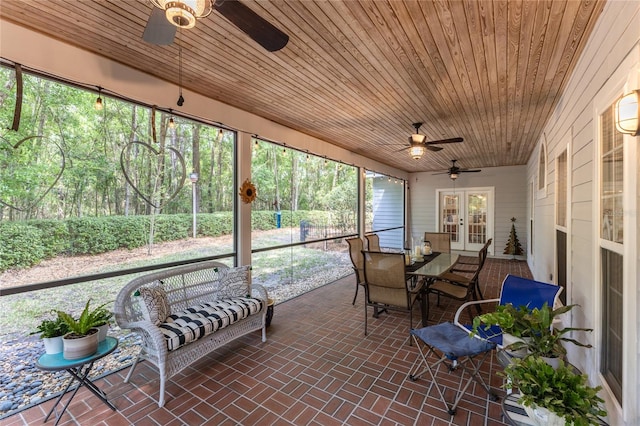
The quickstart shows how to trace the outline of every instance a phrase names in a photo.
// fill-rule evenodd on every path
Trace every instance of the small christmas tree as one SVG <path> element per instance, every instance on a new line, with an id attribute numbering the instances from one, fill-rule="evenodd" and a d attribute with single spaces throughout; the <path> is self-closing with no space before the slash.
<path id="1" fill-rule="evenodd" d="M 506 245 L 505 249 L 503 253 L 505 254 L 509 254 L 513 255 L 514 260 L 516 255 L 522 255 L 523 251 L 517 236 L 516 231 L 515 225 L 516 217 L 511 218 L 512 225 L 509 238 Z"/>

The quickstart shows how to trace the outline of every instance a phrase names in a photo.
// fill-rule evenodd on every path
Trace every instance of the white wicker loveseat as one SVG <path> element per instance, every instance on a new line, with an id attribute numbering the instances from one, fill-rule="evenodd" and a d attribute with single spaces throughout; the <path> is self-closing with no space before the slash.
<path id="1" fill-rule="evenodd" d="M 249 282 L 250 266 L 231 268 L 213 260 L 169 269 L 138 277 L 129 282 L 119 293 L 115 302 L 114 312 L 116 321 L 120 327 L 142 335 L 142 348 L 132 365 L 124 382 L 128 382 L 138 362 L 144 358 L 157 367 L 160 378 L 159 406 L 163 407 L 166 380 L 219 347 L 239 337 L 258 330 L 262 330 L 262 342 L 266 341 L 265 321 L 267 309 L 267 292 L 263 287 Z"/>

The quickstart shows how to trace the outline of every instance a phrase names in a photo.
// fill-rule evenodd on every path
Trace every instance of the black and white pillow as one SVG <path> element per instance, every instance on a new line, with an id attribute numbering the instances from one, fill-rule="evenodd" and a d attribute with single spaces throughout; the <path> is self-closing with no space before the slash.
<path id="1" fill-rule="evenodd" d="M 145 287 L 138 289 L 143 302 L 141 305 L 144 318 L 156 325 L 162 324 L 171 313 L 171 309 L 168 301 L 167 294 L 160 282 L 158 285 Z"/>
<path id="2" fill-rule="evenodd" d="M 223 298 L 246 297 L 250 294 L 249 282 L 251 265 L 247 265 L 239 267 L 219 269 L 219 281 L 217 298 Z"/>

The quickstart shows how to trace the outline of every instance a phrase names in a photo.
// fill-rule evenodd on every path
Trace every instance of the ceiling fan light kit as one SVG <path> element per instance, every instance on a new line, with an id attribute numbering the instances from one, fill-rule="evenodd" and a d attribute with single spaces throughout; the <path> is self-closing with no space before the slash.
<path id="1" fill-rule="evenodd" d="M 409 145 L 409 153 L 413 159 L 418 160 L 422 157 L 427 150 L 435 152 L 442 150 L 443 148 L 435 145 L 451 143 L 456 143 L 463 142 L 463 138 L 459 137 L 432 141 L 426 141 L 426 135 L 420 134 L 419 130 L 423 123 L 422 122 L 412 123 L 416 133 L 411 134 L 408 139 Z"/>
<path id="2" fill-rule="evenodd" d="M 166 17 L 168 21 L 177 27 L 188 29 L 194 27 L 197 20 L 207 16 L 212 12 L 212 5 L 211 0 L 180 0 L 176 1 L 160 0 L 149 0 L 153 5 L 165 11 Z"/>

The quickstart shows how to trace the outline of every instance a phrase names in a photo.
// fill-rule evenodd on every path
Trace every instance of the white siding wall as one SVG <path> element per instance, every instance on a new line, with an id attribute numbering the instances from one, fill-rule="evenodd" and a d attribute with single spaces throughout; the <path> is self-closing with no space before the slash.
<path id="1" fill-rule="evenodd" d="M 482 187 L 493 187 L 495 199 L 494 218 L 494 235 L 488 236 L 493 238 L 492 251 L 494 257 L 510 258 L 512 256 L 503 254 L 511 228 L 511 218 L 516 217 L 516 234 L 525 254 L 527 245 L 527 224 L 526 220 L 527 202 L 526 166 L 520 166 L 502 167 L 483 168 L 480 173 L 467 174 L 462 173 L 455 182 L 455 189 Z M 409 179 L 409 188 L 411 212 L 411 232 L 419 234 L 436 230 L 436 190 L 441 189 L 453 189 L 453 182 L 446 174 L 440 175 L 434 175 L 430 172 L 412 174 Z M 461 161 L 460 167 L 465 167 Z"/>
<path id="2" fill-rule="evenodd" d="M 597 225 L 599 214 L 593 210 L 598 206 L 597 196 L 596 157 L 598 149 L 594 142 L 597 130 L 596 109 L 605 101 L 609 103 L 625 90 L 638 89 L 640 80 L 640 1 L 611 1 L 606 3 L 602 14 L 552 117 L 545 127 L 547 146 L 547 196 L 535 200 L 534 254 L 529 263 L 535 278 L 546 282 L 554 268 L 555 249 L 554 224 L 554 203 L 555 157 L 565 148 L 568 134 L 571 141 L 570 161 L 571 201 L 570 234 L 568 238 L 571 264 L 568 302 L 582 305 L 571 317 L 572 326 L 595 328 L 595 332 L 585 337 L 594 344 L 594 349 L 587 350 L 568 347 L 571 362 L 588 374 L 592 384 L 600 384 L 598 359 L 601 294 L 599 286 L 597 248 L 598 244 Z M 625 346 L 623 395 L 624 407 L 621 411 L 606 390 L 601 393 L 607 401 L 610 425 L 640 425 L 638 410 L 640 403 L 639 357 L 640 327 L 637 308 L 640 304 L 640 291 L 637 272 L 625 279 L 624 332 Z M 640 271 L 637 235 L 631 235 L 632 247 L 625 247 L 625 258 L 632 259 L 630 270 Z M 535 149 L 527 165 L 527 181 L 537 179 L 539 149 Z M 638 221 L 637 206 L 625 206 L 635 230 Z M 638 170 L 639 158 L 629 158 Z M 640 138 L 628 138 L 626 142 L 640 143 Z M 638 180 L 637 170 L 632 176 Z M 640 199 L 635 193 L 633 199 Z"/>
<path id="3" fill-rule="evenodd" d="M 396 183 L 393 178 L 390 182 L 385 178 L 374 178 L 373 183 L 373 230 L 379 230 L 402 226 L 404 225 L 404 185 L 401 183 Z M 381 247 L 400 249 L 404 249 L 404 230 L 401 229 L 382 232 L 378 232 Z"/>

